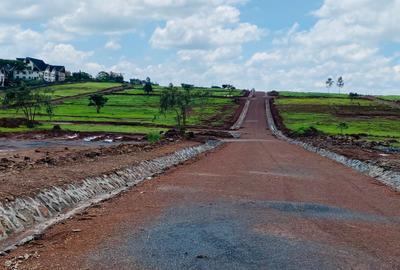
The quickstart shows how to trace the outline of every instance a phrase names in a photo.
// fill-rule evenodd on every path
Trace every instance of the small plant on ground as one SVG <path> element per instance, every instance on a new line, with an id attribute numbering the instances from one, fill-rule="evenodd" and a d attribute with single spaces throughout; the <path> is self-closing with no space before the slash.
<path id="1" fill-rule="evenodd" d="M 107 98 L 100 94 L 94 94 L 89 97 L 89 102 L 88 106 L 92 106 L 96 107 L 96 112 L 99 113 L 101 108 L 104 107 L 108 100 Z"/>
<path id="2" fill-rule="evenodd" d="M 337 127 L 340 129 L 342 136 L 344 131 L 344 130 L 349 128 L 348 124 L 346 122 L 343 122 L 339 123 Z"/>
<path id="3" fill-rule="evenodd" d="M 308 137 L 315 136 L 321 134 L 321 132 L 319 130 L 312 126 L 305 128 L 304 127 L 300 128 L 296 131 L 294 133 L 295 135 L 300 136 L 304 136 Z"/>
<path id="4" fill-rule="evenodd" d="M 155 132 L 151 132 L 147 134 L 146 137 L 147 141 L 149 141 L 151 143 L 155 143 L 161 140 L 161 135 L 159 133 Z"/>

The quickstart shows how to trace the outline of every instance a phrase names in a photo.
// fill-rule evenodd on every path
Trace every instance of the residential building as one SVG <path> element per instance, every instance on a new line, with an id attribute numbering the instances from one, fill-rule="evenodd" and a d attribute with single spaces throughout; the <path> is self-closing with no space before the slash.
<path id="1" fill-rule="evenodd" d="M 6 63 L 0 64 L 0 87 L 4 87 L 9 85 L 12 80 L 13 76 L 13 71 L 18 68 L 14 65 L 13 65 L 11 60 L 4 60 L 10 63 Z"/>
<path id="2" fill-rule="evenodd" d="M 6 72 L 5 72 L 4 68 L 0 68 L 0 87 L 4 87 L 5 85 L 6 76 Z"/>
<path id="3" fill-rule="evenodd" d="M 45 70 L 43 74 L 43 79 L 47 82 L 58 82 L 65 81 L 66 75 L 65 67 L 63 66 L 58 66 L 48 65 Z"/>
<path id="4" fill-rule="evenodd" d="M 22 70 L 15 70 L 13 76 L 15 80 L 43 80 L 47 82 L 54 82 L 65 81 L 65 66 L 56 66 L 47 64 L 42 60 L 29 57 L 24 58 L 17 58 L 17 61 L 21 61 L 25 64 L 26 68 Z"/>
<path id="5" fill-rule="evenodd" d="M 42 60 L 37 59 L 29 57 L 25 58 L 17 58 L 17 61 L 23 62 L 25 65 L 25 69 L 19 70 L 15 70 L 14 72 L 14 76 L 13 76 L 15 80 L 39 80 L 43 79 L 43 73 L 47 66 L 47 64 Z"/>

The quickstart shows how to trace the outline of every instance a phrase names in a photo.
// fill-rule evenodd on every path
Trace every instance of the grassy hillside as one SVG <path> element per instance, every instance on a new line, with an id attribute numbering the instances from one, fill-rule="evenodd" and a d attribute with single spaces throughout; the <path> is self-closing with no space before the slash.
<path id="1" fill-rule="evenodd" d="M 164 125 L 173 127 L 175 124 L 175 114 L 171 112 L 164 115 L 159 113 L 159 104 L 160 98 L 158 94 L 165 88 L 161 87 L 155 87 L 153 94 L 149 96 L 143 94 L 142 86 L 141 88 L 130 89 L 120 93 L 107 95 L 108 101 L 104 108 L 102 108 L 100 114 L 96 113 L 95 108 L 88 106 L 89 102 L 88 97 L 82 97 L 66 101 L 62 104 L 56 105 L 53 117 L 49 118 L 44 111 L 40 112 L 35 119 L 43 124 L 35 128 L 37 129 L 48 129 L 52 128 L 54 124 L 59 124 L 64 129 L 79 131 L 105 131 L 141 133 L 155 132 L 165 130 Z M 237 90 L 232 93 L 232 97 L 226 97 L 227 91 L 223 90 L 203 89 L 197 88 L 191 91 L 195 93 L 201 90 L 210 91 L 211 96 L 206 101 L 195 98 L 189 113 L 187 121 L 188 125 L 201 125 L 209 127 L 225 125 L 224 123 L 231 121 L 233 116 L 239 105 L 234 102 L 234 96 L 238 96 L 242 95 L 242 91 Z M 51 95 L 58 97 L 88 93 L 119 85 L 117 84 L 89 83 L 75 84 L 52 87 L 55 91 Z M 22 113 L 9 109 L 0 111 L 0 118 L 5 118 L 22 117 Z M 1 132 L 20 131 L 27 131 L 28 129 L 24 127 L 14 129 L 4 128 L 0 128 Z"/>
<path id="2" fill-rule="evenodd" d="M 298 92 L 284 91 L 280 91 L 279 94 L 282 97 L 306 97 L 321 97 L 340 98 L 346 98 L 349 96 L 346 94 L 333 93 L 313 92 Z"/>
<path id="3" fill-rule="evenodd" d="M 377 96 L 380 98 L 384 100 L 393 101 L 400 101 L 400 96 L 398 95 L 392 95 L 388 96 Z"/>
<path id="4" fill-rule="evenodd" d="M 303 97 L 282 97 L 277 99 L 275 103 L 283 119 L 284 125 L 290 130 L 296 133 L 300 134 L 309 128 L 313 127 L 322 132 L 331 135 L 338 135 L 342 134 L 342 130 L 339 126 L 340 123 L 346 123 L 348 128 L 343 129 L 343 134 L 352 135 L 360 135 L 369 140 L 375 140 L 380 141 L 388 139 L 395 139 L 400 141 L 400 110 L 389 107 L 369 100 L 359 99 L 352 100 L 348 98 L 326 97 L 317 98 L 304 95 Z"/>
<path id="5" fill-rule="evenodd" d="M 109 88 L 116 87 L 122 85 L 119 83 L 112 83 L 92 82 L 88 82 L 84 83 L 78 83 L 50 86 L 39 90 L 46 90 L 51 91 L 50 94 L 51 94 L 53 98 L 57 98 L 73 96 L 77 95 L 90 93 Z"/>

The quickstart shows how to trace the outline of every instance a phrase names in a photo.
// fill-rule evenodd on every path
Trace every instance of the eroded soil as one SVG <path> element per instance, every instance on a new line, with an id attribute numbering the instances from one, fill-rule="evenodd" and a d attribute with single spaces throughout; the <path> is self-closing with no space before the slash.
<path id="1" fill-rule="evenodd" d="M 54 186 L 62 186 L 74 182 L 78 182 L 88 177 L 96 176 L 134 165 L 138 162 L 169 154 L 183 148 L 197 144 L 197 142 L 185 141 L 178 140 L 173 142 L 168 141 L 155 144 L 133 145 L 128 143 L 106 147 L 46 147 L 33 149 L 29 149 L 0 153 L 0 201 L 12 200 L 19 196 L 35 194 L 41 190 Z"/>

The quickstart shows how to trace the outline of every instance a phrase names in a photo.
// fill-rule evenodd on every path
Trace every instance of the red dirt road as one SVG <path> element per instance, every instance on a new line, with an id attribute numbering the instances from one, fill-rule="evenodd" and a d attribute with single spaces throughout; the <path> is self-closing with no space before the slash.
<path id="1" fill-rule="evenodd" d="M 258 93 L 252 102 L 242 130 L 243 136 L 241 140 L 233 141 L 189 164 L 177 167 L 161 177 L 148 181 L 116 198 L 91 209 L 85 213 L 52 228 L 39 240 L 20 248 L 2 260 L 2 262 L 14 256 L 37 251 L 41 257 L 28 259 L 17 269 L 400 269 L 400 195 L 372 179 L 334 162 L 274 138 L 266 129 L 263 93 Z"/>

